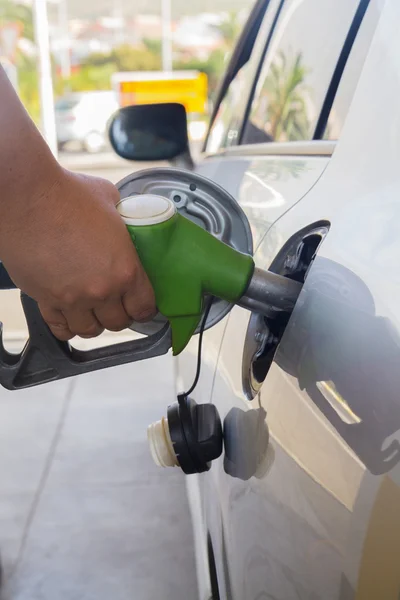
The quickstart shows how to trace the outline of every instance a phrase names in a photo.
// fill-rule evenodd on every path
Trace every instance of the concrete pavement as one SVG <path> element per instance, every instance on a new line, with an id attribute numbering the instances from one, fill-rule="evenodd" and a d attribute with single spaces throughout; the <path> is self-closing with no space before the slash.
<path id="1" fill-rule="evenodd" d="M 4 600 L 78 600 L 112 600 L 196 599 L 196 585 L 191 526 L 186 498 L 183 475 L 179 472 L 158 469 L 153 465 L 147 448 L 146 427 L 151 420 L 159 418 L 173 397 L 171 357 L 117 368 L 20 392 L 0 391 L 0 539 L 5 575 Z"/>

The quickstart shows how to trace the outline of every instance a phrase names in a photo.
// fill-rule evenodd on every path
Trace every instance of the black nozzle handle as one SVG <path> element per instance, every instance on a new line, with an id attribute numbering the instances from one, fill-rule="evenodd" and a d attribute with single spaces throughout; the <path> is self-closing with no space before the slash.
<path id="1" fill-rule="evenodd" d="M 29 338 L 22 352 L 15 354 L 8 352 L 4 346 L 2 336 L 3 327 L 0 322 L 0 384 L 10 390 L 14 390 L 29 387 L 110 367 L 146 359 L 165 354 L 171 347 L 171 333 L 168 323 L 160 331 L 150 336 L 85 351 L 74 348 L 69 343 L 59 341 L 52 333 L 43 319 L 37 304 L 33 299 L 22 293 L 21 298 L 23 308 L 29 331 Z"/>
<path id="2" fill-rule="evenodd" d="M 10 277 L 3 263 L 0 263 L 0 290 L 16 289 L 16 286 Z"/>

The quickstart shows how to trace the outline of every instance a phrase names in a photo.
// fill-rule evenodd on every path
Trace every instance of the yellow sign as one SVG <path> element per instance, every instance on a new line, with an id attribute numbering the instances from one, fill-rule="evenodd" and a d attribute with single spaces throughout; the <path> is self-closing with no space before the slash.
<path id="1" fill-rule="evenodd" d="M 192 74 L 182 74 L 176 73 L 172 74 L 168 77 L 163 74 L 159 74 L 155 73 L 152 79 L 147 72 L 146 76 L 140 79 L 140 73 L 136 73 L 130 77 L 130 73 L 119 73 L 117 79 L 113 82 L 117 90 L 121 106 L 161 103 L 176 102 L 185 106 L 187 113 L 204 113 L 207 109 L 207 76 L 203 73 L 197 72 Z"/>

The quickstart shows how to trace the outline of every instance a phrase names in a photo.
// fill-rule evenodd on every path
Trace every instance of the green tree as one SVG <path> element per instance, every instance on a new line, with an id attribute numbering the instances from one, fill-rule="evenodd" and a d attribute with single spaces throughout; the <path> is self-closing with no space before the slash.
<path id="1" fill-rule="evenodd" d="M 114 49 L 108 53 L 93 53 L 87 57 L 77 72 L 72 74 L 69 80 L 65 81 L 65 85 L 68 90 L 73 92 L 78 91 L 107 90 L 111 88 L 111 77 L 114 72 L 123 71 L 159 70 L 161 67 L 160 58 L 148 50 L 143 50 L 134 48 L 125 44 Z"/>
<path id="2" fill-rule="evenodd" d="M 219 82 L 225 68 L 225 61 L 226 53 L 221 49 L 213 50 L 207 60 L 202 61 L 198 59 L 180 60 L 174 62 L 174 70 L 197 70 L 206 73 L 208 80 L 209 97 L 212 99 L 214 96 L 218 87 Z"/>
<path id="3" fill-rule="evenodd" d="M 225 46 L 230 50 L 232 49 L 242 29 L 242 27 L 238 12 L 232 11 L 228 13 L 220 24 L 215 26 L 217 30 L 221 35 L 224 41 Z"/>
<path id="4" fill-rule="evenodd" d="M 100 90 L 108 90 L 111 86 L 111 76 L 116 70 L 112 63 L 96 66 L 83 65 L 79 70 L 72 74 L 70 78 L 63 82 L 63 88 L 61 92 L 69 91 L 74 92 Z M 58 95 L 60 95 L 60 90 L 59 91 Z"/>
<path id="5" fill-rule="evenodd" d="M 130 71 L 159 70 L 161 67 L 161 61 L 160 57 L 149 51 L 134 48 L 127 44 L 125 44 L 113 49 L 110 53 L 94 53 L 88 56 L 77 72 L 73 74 L 66 84 L 71 91 L 80 91 L 101 90 L 110 89 L 111 83 L 111 77 L 113 73 L 121 71 Z"/>
<path id="6" fill-rule="evenodd" d="M 111 66 L 114 71 L 126 71 L 157 70 L 161 68 L 161 57 L 148 49 L 138 49 L 133 47 L 128 44 L 124 44 L 115 48 L 109 54 L 95 53 L 87 57 L 83 64 L 86 67 L 98 67 Z"/>
<path id="7" fill-rule="evenodd" d="M 17 61 L 18 77 L 18 92 L 21 100 L 34 122 L 39 123 L 40 117 L 40 106 L 39 85 L 36 64 L 35 60 L 20 53 L 18 53 Z"/>
<path id="8" fill-rule="evenodd" d="M 145 48 L 152 53 L 158 56 L 161 56 L 162 52 L 162 43 L 161 39 L 143 38 L 142 42 Z"/>
<path id="9" fill-rule="evenodd" d="M 291 140 L 291 141 L 307 139 L 309 128 L 307 113 L 306 98 L 308 90 L 304 82 L 307 72 L 302 63 L 302 56 L 299 52 L 292 61 L 288 60 L 285 54 L 281 51 L 278 55 L 276 60 L 270 67 L 269 73 L 264 83 L 258 103 L 258 110 L 251 116 L 255 124 L 260 124 L 274 140 L 281 141 Z"/>
<path id="10" fill-rule="evenodd" d="M 68 80 L 64 81 L 62 86 L 59 78 L 56 82 L 56 91 L 60 93 L 67 90 L 73 92 L 81 91 L 104 90 L 110 89 L 111 85 L 111 78 L 113 73 L 121 71 L 130 71 L 159 70 L 161 67 L 160 58 L 148 50 L 143 50 L 134 48 L 125 44 L 114 49 L 108 53 L 94 53 L 88 56 L 80 67 Z"/>
<path id="11" fill-rule="evenodd" d="M 20 98 L 28 112 L 35 122 L 38 122 L 40 114 L 40 104 L 38 86 L 38 80 L 36 62 L 33 58 L 25 55 L 19 50 L 17 50 L 16 63 L 18 74 L 18 89 Z M 7 23 L 20 23 L 22 27 L 22 36 L 30 41 L 34 41 L 34 32 L 32 11 L 30 7 L 24 4 L 16 2 L 12 0 L 0 0 L 0 25 Z"/>
<path id="12" fill-rule="evenodd" d="M 87 67 L 97 67 L 112 63 L 111 53 L 94 52 L 87 56 L 85 60 L 83 61 L 83 65 Z"/>
<path id="13" fill-rule="evenodd" d="M 177 60 L 174 64 L 174 69 L 189 69 L 198 70 L 207 74 L 209 91 L 209 98 L 213 100 L 218 89 L 220 80 L 224 73 L 228 59 L 242 28 L 238 12 L 230 11 L 225 17 L 219 25 L 213 26 L 221 35 L 223 42 L 223 46 L 212 51 L 206 60 L 193 59 L 185 60 Z"/>
<path id="14" fill-rule="evenodd" d="M 156 54 L 152 51 L 133 48 L 127 44 L 126 44 L 114 49 L 111 54 L 112 60 L 115 64 L 118 71 L 144 71 L 161 70 L 161 56 Z"/>
<path id="15" fill-rule="evenodd" d="M 25 4 L 19 3 L 12 0 L 0 0 L 0 25 L 5 23 L 14 22 L 18 22 L 22 25 L 23 29 L 22 35 L 33 42 L 34 34 L 32 11 L 30 7 Z"/>

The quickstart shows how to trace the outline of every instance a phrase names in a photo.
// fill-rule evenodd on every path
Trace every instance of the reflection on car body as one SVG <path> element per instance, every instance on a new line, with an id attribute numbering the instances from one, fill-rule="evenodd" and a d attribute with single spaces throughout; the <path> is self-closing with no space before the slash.
<path id="1" fill-rule="evenodd" d="M 399 120 L 400 70 L 400 3 L 396 0 L 258 0 L 228 67 L 200 162 L 191 166 L 195 172 L 207 176 L 234 196 L 247 218 L 252 232 L 255 265 L 297 280 L 303 286 L 293 313 L 249 314 L 237 306 L 203 336 L 201 378 L 192 396 L 198 404 L 214 403 L 223 422 L 225 450 L 206 473 L 186 478 L 196 541 L 200 599 L 249 600 L 398 600 L 400 592 L 398 558 L 400 551 L 400 299 L 399 256 L 400 189 L 398 162 L 400 139 L 395 128 Z M 197 341 L 193 341 L 175 362 L 181 389 L 189 389 L 197 363 Z"/>
<path id="2" fill-rule="evenodd" d="M 235 307 L 225 323 L 206 334 L 204 353 L 208 359 L 195 400 L 215 403 L 224 422 L 225 455 L 199 480 L 202 512 L 193 511 L 195 534 L 200 539 L 205 529 L 214 560 L 219 597 L 226 599 L 333 600 L 399 600 L 400 578 L 392 550 L 400 551 L 400 516 L 398 504 L 400 480 L 399 309 L 393 302 L 377 301 L 377 267 L 377 256 L 386 258 L 379 268 L 383 279 L 396 269 L 400 249 L 389 224 L 383 225 L 381 192 L 389 177 L 396 180 L 390 196 L 399 198 L 397 175 L 387 170 L 398 150 L 389 122 L 396 122 L 398 107 L 392 102 L 393 117 L 388 116 L 386 106 L 398 87 L 397 39 L 391 23 L 400 17 L 400 6 L 394 1 L 270 0 L 259 29 L 243 33 L 256 38 L 248 61 L 229 65 L 226 92 L 220 98 L 205 146 L 206 158 L 195 167 L 233 193 L 248 217 L 253 236 L 256 266 L 275 269 L 281 274 L 299 258 L 306 235 L 319 224 L 325 232 L 310 248 L 302 275 L 306 280 L 293 314 L 279 332 L 277 344 L 262 344 L 275 329 L 259 315 L 248 316 Z M 180 376 L 189 380 L 196 354 L 189 351 L 177 360 Z M 390 67 L 390 75 L 375 69 L 384 59 Z M 270 449 L 273 459 L 260 469 Z M 367 136 L 366 122 L 376 123 Z M 200 595 L 208 596 L 200 581 Z M 346 210 L 358 199 L 352 212 Z M 189 499 L 193 488 L 188 481 Z"/>
<path id="3" fill-rule="evenodd" d="M 363 281 L 341 265 L 320 256 L 315 262 L 308 278 L 306 292 L 312 295 L 310 301 L 304 300 L 305 306 L 295 321 L 296 336 L 292 343 L 290 339 L 285 339 L 276 358 L 279 365 L 298 379 L 300 388 L 305 389 L 317 406 L 371 472 L 377 475 L 391 470 L 400 460 L 400 442 L 396 439 L 390 439 L 400 428 L 400 407 L 399 400 L 400 378 L 400 336 L 387 318 L 377 316 L 372 295 Z M 289 362 L 285 360 L 285 344 L 292 345 Z"/>

